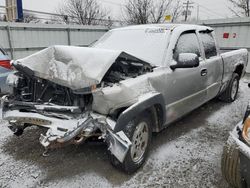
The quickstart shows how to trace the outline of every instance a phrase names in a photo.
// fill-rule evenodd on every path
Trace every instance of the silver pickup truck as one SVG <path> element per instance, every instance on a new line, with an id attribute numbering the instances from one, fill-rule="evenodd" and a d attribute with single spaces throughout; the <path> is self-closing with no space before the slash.
<path id="1" fill-rule="evenodd" d="M 9 121 L 9 128 L 19 137 L 26 127 L 33 126 L 44 127 L 48 129 L 47 133 L 40 136 L 40 142 L 46 150 L 69 144 L 79 144 L 94 138 L 102 140 L 107 144 L 112 164 L 129 173 L 136 171 L 144 162 L 148 153 L 152 132 L 159 132 L 186 114 L 210 100 L 217 97 L 227 102 L 232 102 L 236 99 L 240 79 L 244 74 L 248 59 L 248 52 L 244 49 L 221 54 L 215 39 L 213 29 L 209 27 L 192 25 L 180 25 L 165 24 L 161 25 L 149 25 L 133 26 L 111 30 L 92 46 L 88 48 L 64 46 L 53 46 L 28 57 L 13 62 L 12 64 L 16 71 L 8 77 L 8 84 L 13 90 L 12 94 L 2 97 L 3 119 Z"/>

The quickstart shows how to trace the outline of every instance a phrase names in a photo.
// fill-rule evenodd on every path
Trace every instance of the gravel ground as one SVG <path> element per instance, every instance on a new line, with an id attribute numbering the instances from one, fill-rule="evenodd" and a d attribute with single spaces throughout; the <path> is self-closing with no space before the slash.
<path id="1" fill-rule="evenodd" d="M 16 137 L 8 130 L 6 122 L 1 121 L 0 144 L 0 187 L 97 187 L 184 187 L 182 188 L 191 187 L 217 187 L 221 188 L 228 187 L 227 183 L 223 180 L 220 169 L 220 162 L 223 146 L 227 139 L 229 133 L 233 128 L 242 118 L 248 102 L 250 98 L 249 91 L 246 80 L 241 82 L 239 97 L 234 103 L 228 104 L 215 100 L 209 102 L 158 134 L 154 134 L 149 158 L 143 168 L 133 175 L 126 175 L 112 167 L 109 162 L 108 156 L 106 150 L 106 146 L 101 143 L 90 143 L 79 146 L 70 146 L 52 151 L 49 157 L 42 157 L 43 149 L 38 140 L 39 136 L 44 130 L 33 128 L 27 129 L 22 137 Z"/>

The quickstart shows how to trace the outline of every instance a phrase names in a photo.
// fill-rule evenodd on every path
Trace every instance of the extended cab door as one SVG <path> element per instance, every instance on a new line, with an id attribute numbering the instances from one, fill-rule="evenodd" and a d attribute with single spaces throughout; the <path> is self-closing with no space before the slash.
<path id="1" fill-rule="evenodd" d="M 206 70 L 206 75 L 203 76 L 206 78 L 207 97 L 206 98 L 207 101 L 215 97 L 218 93 L 220 89 L 221 85 L 222 78 L 223 72 L 223 62 L 221 57 L 219 54 L 219 50 L 216 46 L 216 42 L 214 36 L 213 31 L 209 30 L 205 30 L 203 31 L 199 31 L 199 35 L 201 42 L 202 47 L 203 55 L 205 59 L 205 63 L 204 70 Z"/>
<path id="2" fill-rule="evenodd" d="M 206 98 L 206 77 L 202 76 L 202 72 L 205 68 L 205 63 L 202 57 L 201 49 L 197 34 L 195 30 L 185 32 L 180 35 L 178 40 L 174 49 L 172 61 L 173 65 L 174 64 L 178 63 L 178 55 L 185 53 L 189 53 L 196 54 L 199 58 L 199 66 L 191 68 L 177 68 L 173 70 L 169 75 L 167 79 L 166 97 L 167 107 L 167 125 L 180 117 L 196 108 L 205 102 Z"/>

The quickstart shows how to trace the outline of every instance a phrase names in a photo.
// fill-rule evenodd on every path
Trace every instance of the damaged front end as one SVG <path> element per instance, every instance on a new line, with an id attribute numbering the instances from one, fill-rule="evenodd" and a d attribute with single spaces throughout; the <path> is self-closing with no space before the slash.
<path id="1" fill-rule="evenodd" d="M 116 85 L 121 81 L 139 76 L 148 72 L 152 72 L 152 67 L 148 64 L 134 57 L 122 52 L 105 51 L 85 48 L 66 47 L 53 47 L 25 59 L 14 62 L 13 65 L 17 71 L 8 77 L 8 84 L 13 90 L 11 95 L 5 96 L 2 99 L 3 119 L 8 121 L 10 125 L 9 128 L 17 135 L 21 135 L 25 128 L 32 126 L 47 128 L 48 130 L 46 134 L 40 136 L 40 143 L 44 146 L 46 150 L 59 147 L 70 144 L 80 144 L 91 138 L 100 139 L 104 140 L 107 144 L 112 154 L 122 163 L 131 145 L 129 138 L 125 135 L 123 131 L 116 132 L 114 131 L 119 113 L 117 110 L 115 115 L 107 113 L 112 109 L 102 110 L 98 110 L 98 106 L 101 108 L 103 104 L 97 102 L 94 96 L 97 92 L 100 100 L 100 92 L 103 96 L 102 88 L 111 88 Z M 107 53 L 106 59 L 103 64 L 99 66 L 102 57 L 96 57 L 96 62 L 91 59 L 93 54 L 102 55 Z M 121 100 L 129 100 L 120 98 L 119 104 L 126 104 Z M 79 58 L 77 58 L 74 50 L 78 51 Z M 124 107 L 118 104 L 112 104 L 115 106 Z M 87 60 L 81 64 L 83 58 Z M 97 74 L 93 77 L 93 71 Z M 105 95 L 102 99 L 105 100 Z"/>
<path id="2" fill-rule="evenodd" d="M 107 143 L 111 152 L 118 160 L 122 162 L 128 151 L 131 143 L 127 136 L 121 131 L 117 133 L 112 132 L 116 122 L 109 118 L 109 117 L 98 114 L 91 111 L 86 111 L 80 115 L 80 113 L 76 114 L 80 109 L 76 106 L 62 106 L 51 104 L 45 105 L 41 105 L 34 103 L 18 103 L 10 100 L 6 97 L 3 97 L 2 101 L 3 107 L 3 119 L 9 121 L 9 128 L 18 135 L 23 132 L 25 128 L 32 126 L 44 127 L 49 129 L 44 136 L 42 133 L 39 140 L 46 150 L 60 147 L 71 144 L 77 145 L 83 143 L 89 138 L 102 139 Z M 59 108 L 61 112 L 57 112 Z"/>

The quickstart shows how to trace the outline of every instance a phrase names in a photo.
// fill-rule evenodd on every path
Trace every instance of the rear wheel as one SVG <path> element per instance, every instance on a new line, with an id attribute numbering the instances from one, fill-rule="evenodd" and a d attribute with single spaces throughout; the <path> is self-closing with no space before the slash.
<path id="1" fill-rule="evenodd" d="M 221 163 L 222 173 L 224 177 L 231 186 L 237 188 L 241 188 L 241 184 L 240 165 L 239 151 L 238 150 L 235 145 L 228 145 L 224 146 Z"/>
<path id="2" fill-rule="evenodd" d="M 127 125 L 123 131 L 130 140 L 132 144 L 122 164 L 121 162 L 119 162 L 111 153 L 111 163 L 116 167 L 130 174 L 134 172 L 140 168 L 144 163 L 147 157 L 148 152 L 152 134 L 151 123 L 151 119 L 145 114 L 146 115 L 141 115 L 133 120 Z"/>
<path id="3" fill-rule="evenodd" d="M 236 73 L 234 73 L 231 80 L 230 80 L 229 84 L 227 88 L 221 95 L 219 98 L 220 99 L 223 101 L 228 102 L 232 102 L 236 100 L 239 88 L 239 80 L 240 78 L 238 74 Z"/>

